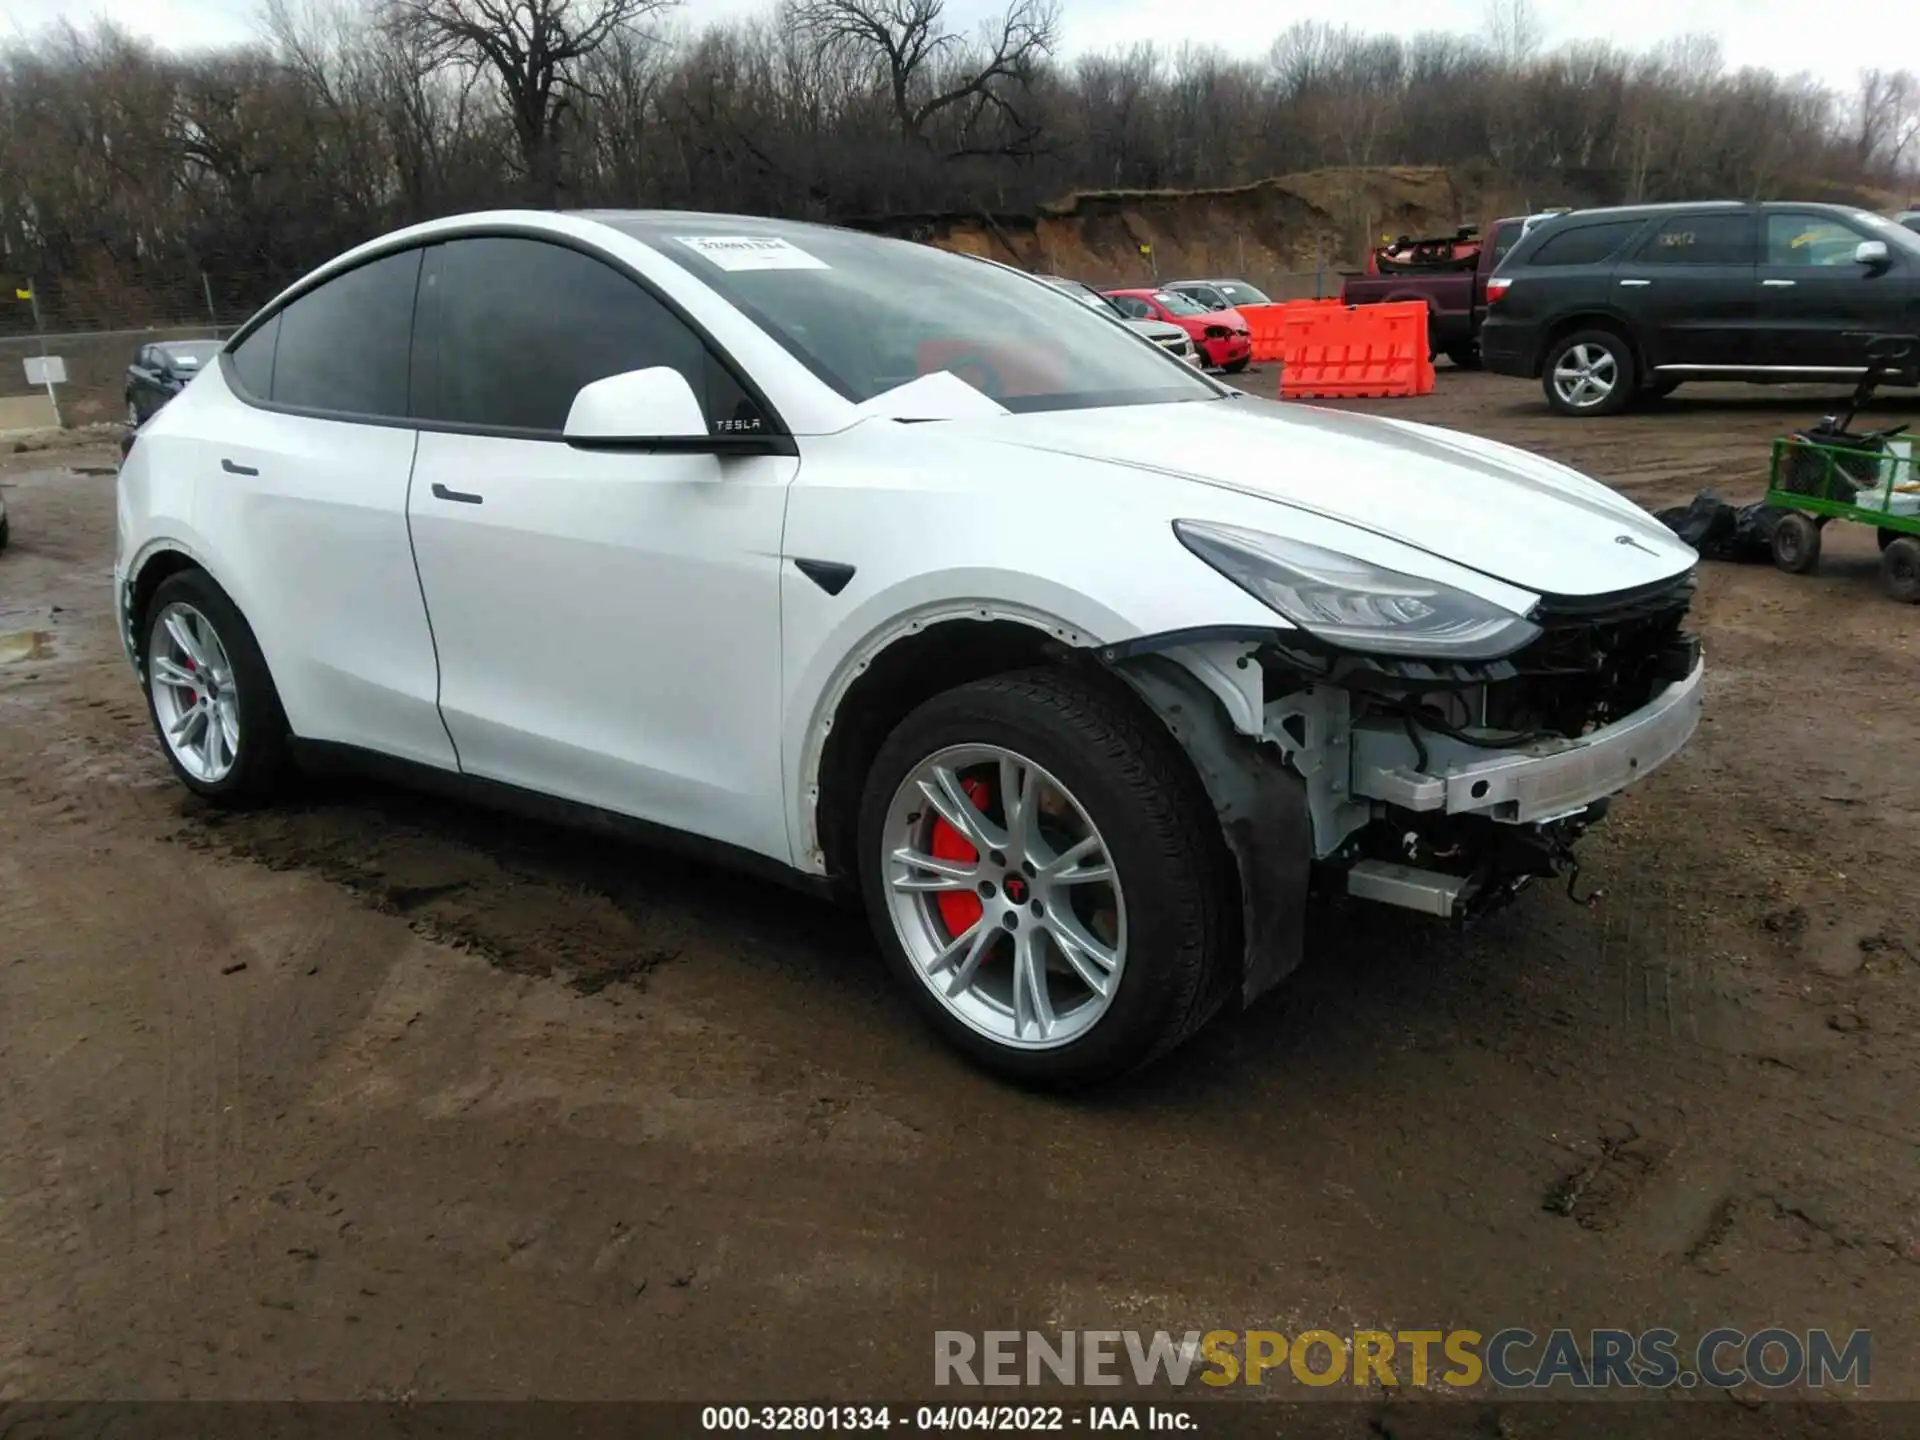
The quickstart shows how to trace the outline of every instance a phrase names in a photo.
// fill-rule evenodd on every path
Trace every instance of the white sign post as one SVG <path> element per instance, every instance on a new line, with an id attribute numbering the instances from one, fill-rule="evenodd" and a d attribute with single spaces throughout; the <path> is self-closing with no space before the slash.
<path id="1" fill-rule="evenodd" d="M 67 374 L 63 357 L 55 356 L 28 356 L 23 360 L 28 385 L 44 385 L 54 412 L 56 426 L 64 426 L 60 416 L 55 386 L 67 382 Z"/>

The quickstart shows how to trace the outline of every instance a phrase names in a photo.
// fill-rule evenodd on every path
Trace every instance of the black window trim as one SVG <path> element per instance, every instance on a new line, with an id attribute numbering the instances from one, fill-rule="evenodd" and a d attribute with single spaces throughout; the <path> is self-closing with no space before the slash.
<path id="1" fill-rule="evenodd" d="M 255 314 L 225 342 L 218 356 L 223 376 L 234 396 L 256 409 L 302 417 L 435 433 L 541 441 L 594 450 L 631 450 L 649 453 L 687 453 L 799 455 L 792 433 L 766 395 L 704 327 L 684 307 L 624 260 L 580 238 L 528 225 L 492 224 L 400 238 L 358 256 L 352 264 L 319 270 L 277 302 Z M 637 445 L 620 441 L 568 441 L 563 431 L 374 415 L 282 404 L 253 395 L 240 384 L 232 353 L 251 336 L 299 300 L 341 276 L 394 255 L 461 240 L 491 238 L 524 239 L 559 245 L 606 265 L 644 291 L 694 334 L 711 356 L 760 410 L 769 428 L 756 435 L 711 435 Z M 412 329 L 409 325 L 409 372 L 411 377 Z M 416 281 L 414 320 L 418 318 L 419 293 Z"/>

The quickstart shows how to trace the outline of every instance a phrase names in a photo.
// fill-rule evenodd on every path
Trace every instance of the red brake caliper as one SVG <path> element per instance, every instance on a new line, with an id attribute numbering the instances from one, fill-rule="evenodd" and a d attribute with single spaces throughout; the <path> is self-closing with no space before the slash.
<path id="1" fill-rule="evenodd" d="M 937 895 L 937 908 L 950 936 L 956 938 L 970 930 L 981 918 L 983 911 L 979 897 L 971 892 L 951 891 Z M 930 843 L 931 854 L 939 859 L 978 860 L 978 851 L 945 818 L 935 818 Z M 986 784 L 978 779 L 967 779 L 961 783 L 970 800 L 984 811 L 989 801 L 990 793 Z"/>

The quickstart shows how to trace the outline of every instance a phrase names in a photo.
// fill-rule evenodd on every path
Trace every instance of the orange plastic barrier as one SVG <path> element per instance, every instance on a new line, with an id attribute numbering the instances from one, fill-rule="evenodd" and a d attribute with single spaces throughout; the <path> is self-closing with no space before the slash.
<path id="1" fill-rule="evenodd" d="M 1285 357 L 1285 339 L 1289 317 L 1341 304 L 1337 298 L 1317 300 L 1298 300 L 1258 305 L 1241 305 L 1234 307 L 1248 323 L 1252 345 L 1252 359 L 1257 363 L 1283 361 Z"/>
<path id="2" fill-rule="evenodd" d="M 1357 306 L 1314 304 L 1286 307 L 1279 357 L 1285 364 L 1285 398 L 1337 398 L 1411 396 L 1431 393 L 1436 379 L 1428 350 L 1428 307 L 1417 301 Z"/>

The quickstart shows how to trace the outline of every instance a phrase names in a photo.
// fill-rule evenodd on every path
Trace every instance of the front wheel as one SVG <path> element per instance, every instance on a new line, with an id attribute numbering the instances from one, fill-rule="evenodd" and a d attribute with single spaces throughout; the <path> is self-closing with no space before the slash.
<path id="1" fill-rule="evenodd" d="M 862 888 L 871 923 L 889 964 L 943 1038 L 984 1067 L 1017 1081 L 1058 1087 L 1111 1078 L 1159 1056 L 1201 1027 L 1228 995 L 1237 929 L 1230 866 L 1214 812 L 1171 736 L 1131 696 L 1062 672 L 1037 670 L 992 677 L 939 695 L 909 715 L 883 745 L 866 780 L 858 839 Z"/>
<path id="2" fill-rule="evenodd" d="M 1454 368 L 1462 370 L 1479 370 L 1483 364 L 1477 345 L 1470 345 L 1448 348 L 1445 353 Z"/>
<path id="3" fill-rule="evenodd" d="M 178 779 L 198 796 L 229 806 L 255 805 L 273 796 L 288 769 L 287 726 L 268 668 L 249 626 L 225 593 L 202 571 L 186 569 L 160 582 L 145 610 L 143 663 L 150 714 L 163 750 Z"/>
<path id="4" fill-rule="evenodd" d="M 1559 414 L 1571 416 L 1613 415 L 1623 409 L 1635 394 L 1635 365 L 1630 348 L 1620 336 L 1607 331 L 1590 330 L 1573 334 L 1555 343 L 1547 356 L 1542 377 L 1543 391 L 1550 407 Z"/>
<path id="5" fill-rule="evenodd" d="M 1811 517 L 1799 512 L 1790 512 L 1781 516 L 1773 529 L 1770 545 L 1774 562 L 1781 571 L 1796 574 L 1809 573 L 1817 566 L 1821 547 L 1821 529 Z"/>
<path id="6" fill-rule="evenodd" d="M 1231 374 L 1236 374 L 1244 372 L 1250 364 L 1250 357 L 1243 357 L 1227 364 L 1223 367 L 1225 372 Z"/>

